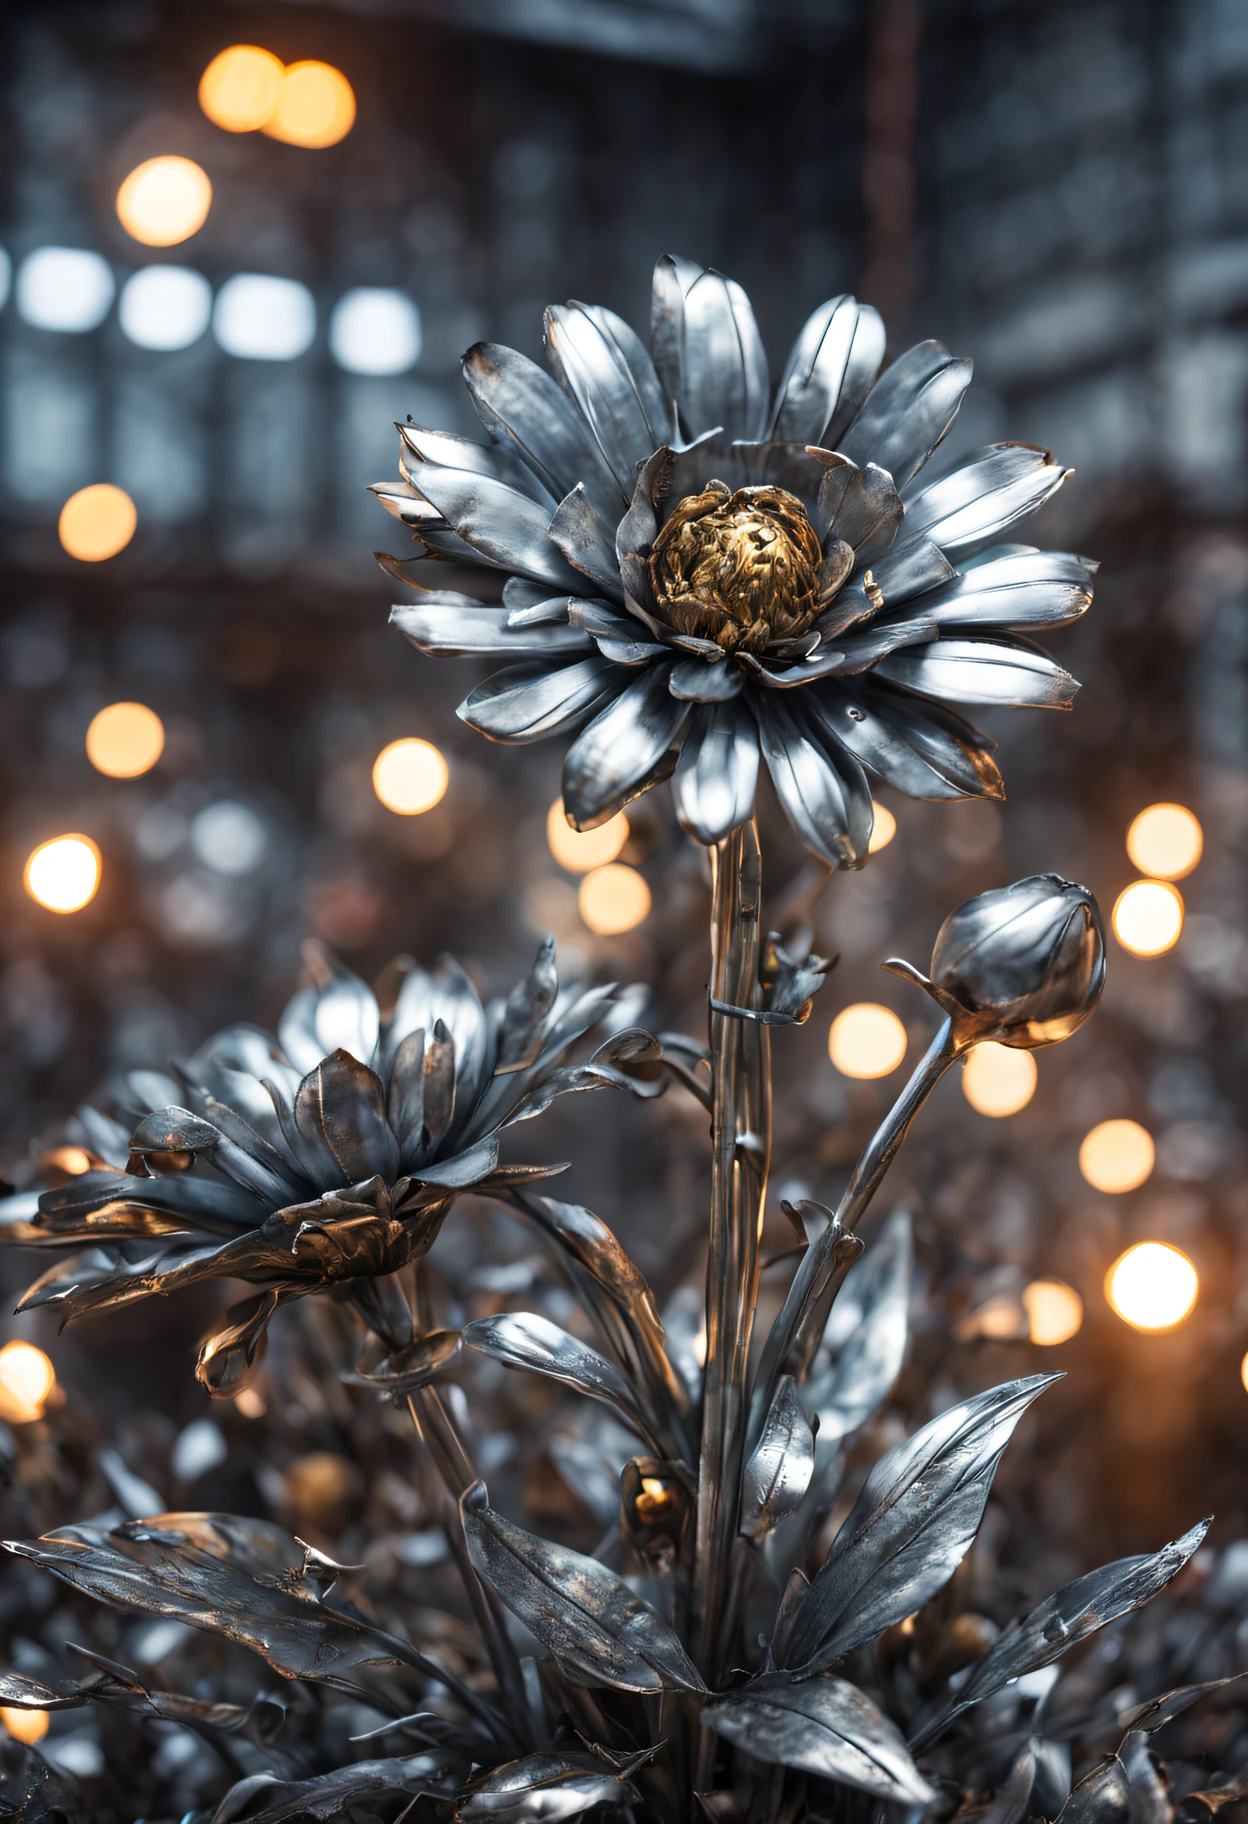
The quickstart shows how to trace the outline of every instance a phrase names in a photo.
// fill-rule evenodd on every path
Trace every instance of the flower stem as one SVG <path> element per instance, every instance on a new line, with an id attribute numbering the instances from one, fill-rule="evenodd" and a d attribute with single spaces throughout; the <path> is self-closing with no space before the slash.
<path id="1" fill-rule="evenodd" d="M 898 1098 L 859 1158 L 836 1212 L 843 1227 L 853 1232 L 905 1138 L 914 1119 L 939 1081 L 967 1047 L 956 1035 L 952 1020 L 946 1017 Z"/>
<path id="2" fill-rule="evenodd" d="M 736 1531 L 745 1432 L 749 1350 L 758 1288 L 761 1232 L 771 1141 L 770 1035 L 765 1025 L 714 1012 L 710 1015 L 712 1176 L 706 1300 L 707 1339 L 694 1573 L 694 1603 L 698 1659 L 708 1684 L 715 1689 L 723 1670 L 723 1618 L 726 1611 L 730 1562 Z M 759 1004 L 761 865 L 756 828 L 752 820 L 713 847 L 712 999 L 726 1005 L 751 1009 Z"/>

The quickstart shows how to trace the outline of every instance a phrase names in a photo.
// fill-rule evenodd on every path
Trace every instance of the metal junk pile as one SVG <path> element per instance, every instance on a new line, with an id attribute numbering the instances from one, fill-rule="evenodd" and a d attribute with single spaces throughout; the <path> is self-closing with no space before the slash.
<path id="1" fill-rule="evenodd" d="M 5 1747 L 0 1818 L 259 1824 L 298 1817 L 550 1824 L 579 1815 L 726 1824 L 885 1817 L 1167 1824 L 1179 1803 L 1201 1821 L 1248 1790 L 1248 1729 L 1230 1684 L 1248 1581 L 1242 1548 L 1209 1554 L 1127 1630 L 1110 1626 L 1159 1595 L 1197 1552 L 1206 1528 L 1084 1574 L 1014 1618 L 973 1547 L 1002 1452 L 1052 1375 L 1017 1378 L 937 1411 L 912 1388 L 905 1432 L 868 1461 L 907 1354 L 915 1246 L 903 1212 L 870 1225 L 889 1166 L 938 1081 L 979 1042 L 1031 1049 L 1064 1041 L 1095 1011 L 1106 971 L 1099 913 L 1085 889 L 1045 873 L 981 895 L 949 913 L 925 973 L 898 958 L 885 963 L 935 1002 L 939 1029 L 831 1208 L 797 1200 L 775 1319 L 759 1321 L 762 1223 L 771 1159 L 771 1041 L 807 1018 L 829 961 L 764 929 L 755 802 L 760 766 L 822 877 L 866 862 L 873 818 L 868 773 L 919 800 L 1003 796 L 992 745 L 948 703 L 1068 707 L 1077 685 L 1030 638 L 1087 610 L 1094 565 L 1008 539 L 1064 479 L 1047 450 L 996 443 L 926 484 L 921 472 L 957 414 L 970 366 L 929 341 L 884 367 L 884 325 L 849 297 L 823 304 L 799 334 L 774 397 L 748 298 L 722 275 L 665 257 L 656 267 L 650 347 L 609 310 L 574 303 L 547 313 L 548 373 L 510 349 L 481 343 L 465 357 L 465 378 L 489 442 L 401 425 L 401 481 L 375 490 L 422 551 L 382 565 L 417 593 L 392 619 L 420 652 L 505 660 L 459 714 L 496 743 L 567 737 L 562 802 L 574 828 L 591 829 L 669 778 L 680 820 L 711 866 L 709 1041 L 639 1027 L 644 990 L 560 986 L 551 941 L 508 997 L 484 1004 L 463 968 L 398 960 L 373 990 L 317 945 L 276 1033 L 235 1025 L 165 1073 L 135 1070 L 65 1128 L 92 1168 L 7 1200 L 4 1240 L 57 1255 L 22 1301 L 72 1320 L 218 1278 L 250 1286 L 201 1341 L 195 1373 L 231 1421 L 262 1368 L 272 1395 L 249 1445 L 262 1490 L 269 1451 L 303 1449 L 275 1518 L 164 1510 L 149 1482 L 196 1480 L 137 1436 L 128 1455 L 90 1448 L 71 1414 L 55 1414 L 11 1455 L 12 1498 L 40 1538 L 10 1541 L 12 1664 L 0 1677 L 6 1712 L 95 1712 L 95 1763 Z M 508 1132 L 568 1093 L 692 1096 L 710 1118 L 705 1294 L 684 1286 L 663 1311 L 619 1237 L 586 1207 L 549 1194 L 560 1165 L 503 1160 Z M 482 1277 L 480 1246 L 499 1210 L 532 1236 L 540 1258 Z M 465 593 L 422 586 L 459 564 Z M 58 1503 L 96 1517 L 57 1526 Z M 332 1555 L 346 1534 L 362 1562 Z"/>

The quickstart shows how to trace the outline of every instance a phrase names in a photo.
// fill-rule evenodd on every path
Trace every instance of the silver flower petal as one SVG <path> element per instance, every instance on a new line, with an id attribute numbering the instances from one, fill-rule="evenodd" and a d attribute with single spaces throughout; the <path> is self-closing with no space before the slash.
<path id="1" fill-rule="evenodd" d="M 1022 628 L 1031 626 L 1067 624 L 1081 617 L 1091 605 L 1095 564 L 1074 554 L 1027 549 L 998 556 L 991 552 L 944 585 L 926 594 L 920 606 L 924 617 L 933 619 L 943 628 Z"/>
<path id="2" fill-rule="evenodd" d="M 549 537 L 576 570 L 581 571 L 616 601 L 623 599 L 623 588 L 614 540 L 614 522 L 608 523 L 593 503 L 583 484 L 578 483 L 560 503 L 549 523 Z"/>
<path id="3" fill-rule="evenodd" d="M 804 705 L 815 723 L 849 750 L 864 765 L 905 794 L 920 800 L 951 800 L 977 795 L 996 800 L 1004 798 L 1004 786 L 992 755 L 995 746 L 955 712 L 872 682 L 859 689 L 837 688 L 812 692 Z"/>
<path id="4" fill-rule="evenodd" d="M 429 464 L 422 474 L 422 491 L 448 523 L 449 528 L 486 562 L 576 595 L 581 587 L 577 571 L 569 567 L 549 538 L 549 514 L 541 506 L 502 483 L 485 476 Z"/>
<path id="5" fill-rule="evenodd" d="M 579 481 L 613 524 L 625 500 L 582 416 L 552 377 L 525 356 L 503 345 L 481 342 L 469 349 L 463 360 L 464 377 L 478 416 L 491 436 L 510 446 L 558 501 Z"/>
<path id="6" fill-rule="evenodd" d="M 669 687 L 673 696 L 687 700 L 711 703 L 729 701 L 739 695 L 744 683 L 744 674 L 740 667 L 726 663 L 707 662 L 696 658 L 676 664 L 670 676 Z"/>
<path id="7" fill-rule="evenodd" d="M 748 819 L 753 810 L 759 763 L 758 729 L 750 712 L 739 701 L 721 704 L 695 716 L 673 780 L 673 792 L 678 816 L 683 826 L 700 842 L 711 846 Z"/>
<path id="8" fill-rule="evenodd" d="M 769 384 L 767 362 L 748 297 L 740 285 L 710 268 L 698 271 L 691 283 L 682 284 L 678 315 L 679 384 L 678 397 L 685 434 L 695 437 L 716 426 L 729 438 L 756 439 L 761 436 L 768 408 Z"/>
<path id="9" fill-rule="evenodd" d="M 896 651 L 876 666 L 877 676 L 925 695 L 967 703 L 1070 708 L 1080 685 L 1051 659 L 1033 648 L 1005 640 L 941 639 L 922 651 Z"/>
<path id="10" fill-rule="evenodd" d="M 523 664 L 496 673 L 471 693 L 457 711 L 462 720 L 493 740 L 514 744 L 540 740 L 560 730 L 567 729 L 620 689 L 622 681 L 617 667 L 598 655 L 558 670 Z"/>
<path id="11" fill-rule="evenodd" d="M 1025 443 L 998 443 L 979 450 L 950 472 L 906 501 L 907 531 L 924 534 L 953 556 L 970 552 L 1033 511 L 1049 499 L 1072 471 L 1055 462 L 1049 449 Z"/>
<path id="12" fill-rule="evenodd" d="M 576 403 L 626 501 L 633 491 L 637 467 L 657 447 L 671 441 L 676 429 L 670 403 L 664 397 L 650 354 L 630 326 L 614 313 L 601 307 L 572 302 L 565 306 L 552 306 L 546 313 L 546 354 L 557 380 Z"/>
<path id="13" fill-rule="evenodd" d="M 508 627 L 506 610 L 479 605 L 457 606 L 444 599 L 435 598 L 416 605 L 398 604 L 391 608 L 390 621 L 419 652 L 444 656 L 474 656 L 555 657 L 593 650 L 588 636 L 569 626 L 546 623 L 519 629 Z"/>
<path id="14" fill-rule="evenodd" d="M 870 791 L 860 765 L 844 749 L 823 747 L 787 698 L 772 694 L 758 699 L 757 710 L 761 751 L 786 814 L 808 848 L 835 868 L 856 868 L 865 862 L 873 821 Z"/>
<path id="15" fill-rule="evenodd" d="M 768 435 L 814 445 L 835 442 L 861 406 L 884 357 L 886 338 L 883 322 L 871 305 L 859 305 L 851 296 L 839 296 L 824 303 L 810 316 L 793 345 L 777 391 L 775 408 Z"/>
<path id="16" fill-rule="evenodd" d="M 909 350 L 888 368 L 874 385 L 854 423 L 839 441 L 840 451 L 861 466 L 872 461 L 889 471 L 900 489 L 919 471 L 949 430 L 971 378 L 972 362 L 953 356 L 937 341 L 926 341 Z"/>
<path id="17" fill-rule="evenodd" d="M 425 464 L 430 462 L 486 475 L 504 482 L 541 503 L 553 506 L 556 498 L 533 471 L 499 445 L 484 445 L 451 432 L 433 430 L 408 422 L 396 424 L 401 440 L 399 471 L 419 489 L 419 478 Z"/>
<path id="18" fill-rule="evenodd" d="M 825 541 L 829 535 L 850 545 L 864 565 L 882 558 L 896 538 L 902 524 L 903 504 L 891 475 L 872 461 L 862 467 L 846 462 L 825 471 L 819 491 L 817 528 Z"/>
<path id="19" fill-rule="evenodd" d="M 563 802 L 569 819 L 577 829 L 590 829 L 607 819 L 635 797 L 670 760 L 669 772 L 675 766 L 691 706 L 673 697 L 668 688 L 670 666 L 660 663 L 651 665 L 581 732 L 567 752 L 563 772 Z"/>

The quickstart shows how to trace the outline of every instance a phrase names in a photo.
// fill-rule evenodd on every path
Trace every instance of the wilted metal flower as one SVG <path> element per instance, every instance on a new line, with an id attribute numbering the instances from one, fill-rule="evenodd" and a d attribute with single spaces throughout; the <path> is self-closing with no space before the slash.
<path id="1" fill-rule="evenodd" d="M 313 943 L 304 952 L 312 982 L 294 995 L 274 1036 L 244 1024 L 214 1035 L 173 1077 L 132 1072 L 128 1088 L 141 1101 L 124 1172 L 92 1170 L 41 1196 L 36 1217 L 7 1225 L 12 1241 L 92 1248 L 35 1283 L 22 1306 L 55 1305 L 65 1320 L 210 1278 L 242 1278 L 266 1289 L 232 1309 L 202 1347 L 197 1372 L 214 1393 L 234 1394 L 244 1385 L 277 1304 L 335 1285 L 349 1286 L 367 1315 L 371 1284 L 424 1255 L 460 1191 L 488 1192 L 553 1175 L 561 1166 L 498 1166 L 501 1131 L 542 1112 L 559 1094 L 614 1084 L 646 1096 L 661 1091 L 665 1079 L 632 1077 L 625 1067 L 659 1056 L 658 1043 L 636 1029 L 620 1029 L 585 1064 L 566 1064 L 567 1049 L 622 1003 L 615 986 L 559 993 L 552 940 L 546 940 L 529 975 L 507 998 L 484 1008 L 465 972 L 448 957 L 430 974 L 404 960 L 393 1008 L 383 1019 L 374 991 Z M 130 1259 L 139 1240 L 158 1240 L 157 1253 Z"/>
<path id="2" fill-rule="evenodd" d="M 666 255 L 656 265 L 650 349 L 610 310 L 573 303 L 546 312 L 547 355 L 554 378 L 514 350 L 483 342 L 465 356 L 465 378 L 490 445 L 403 424 L 400 481 L 374 490 L 432 556 L 493 568 L 503 581 L 500 604 L 420 589 L 410 563 L 380 557 L 386 570 L 421 591 L 419 605 L 395 607 L 391 618 L 418 649 L 432 654 L 508 656 L 519 661 L 471 692 L 459 714 L 494 741 L 521 743 L 576 733 L 564 763 L 563 800 L 571 823 L 590 829 L 673 772 L 678 814 L 698 841 L 715 843 L 752 814 L 761 753 L 789 818 L 810 850 L 837 867 L 864 861 L 873 819 L 865 768 L 912 797 L 1002 796 L 992 745 L 945 702 L 1069 707 L 1077 684 L 1018 631 L 1073 621 L 1090 605 L 1092 563 L 996 539 L 1053 494 L 1067 472 L 1038 446 L 1005 442 L 980 449 L 926 487 L 915 479 L 954 421 L 971 367 L 931 340 L 906 352 L 877 378 L 886 338 L 878 313 L 846 296 L 823 303 L 800 332 L 772 400 L 765 355 L 746 293 L 718 273 Z"/>
<path id="3" fill-rule="evenodd" d="M 929 980 L 904 963 L 885 965 L 920 982 L 954 1020 L 962 1044 L 994 1041 L 1018 1048 L 1033 1049 L 1069 1038 L 1091 1016 L 1102 994 L 1106 970 L 1102 924 L 1096 901 L 1086 888 L 1051 874 L 1041 874 L 977 896 L 949 914 L 936 938 Z"/>

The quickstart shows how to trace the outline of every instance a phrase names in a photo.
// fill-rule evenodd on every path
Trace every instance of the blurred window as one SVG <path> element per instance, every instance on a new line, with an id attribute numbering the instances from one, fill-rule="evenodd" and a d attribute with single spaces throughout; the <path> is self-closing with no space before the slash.
<path id="1" fill-rule="evenodd" d="M 107 315 L 114 296 L 114 280 L 111 268 L 100 255 L 86 250 L 52 246 L 33 251 L 22 263 L 17 276 L 16 297 L 19 314 L 32 326 L 62 333 L 82 333 L 97 327 Z"/>
<path id="2" fill-rule="evenodd" d="M 218 295 L 212 321 L 217 341 L 225 352 L 239 358 L 278 361 L 293 360 L 306 351 L 314 340 L 316 325 L 315 304 L 310 290 L 297 280 L 258 274 L 239 274 L 226 281 Z"/>
<path id="3" fill-rule="evenodd" d="M 354 374 L 385 376 L 408 372 L 420 355 L 422 338 L 419 308 L 404 292 L 396 289 L 359 287 L 346 292 L 334 308 L 330 324 L 330 348 L 337 365 Z"/>
<path id="4" fill-rule="evenodd" d="M 204 334 L 212 315 L 212 290 L 206 278 L 194 269 L 170 265 L 153 265 L 136 271 L 125 284 L 120 295 L 118 313 L 123 333 L 137 346 L 151 350 L 170 351 L 188 347 Z"/>

